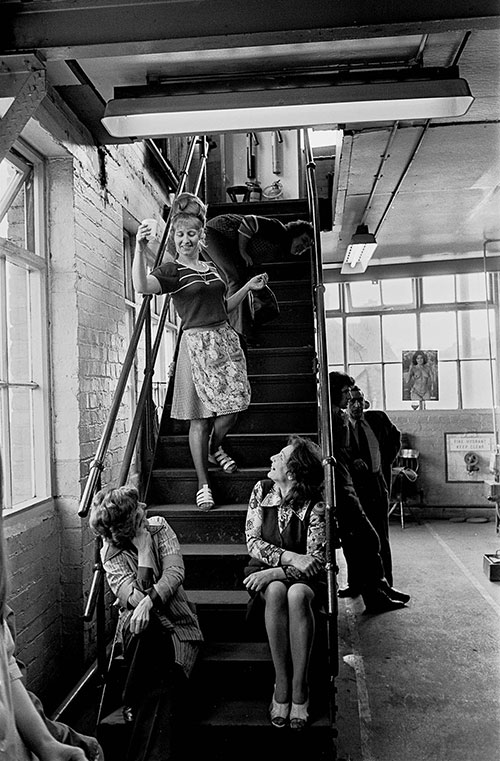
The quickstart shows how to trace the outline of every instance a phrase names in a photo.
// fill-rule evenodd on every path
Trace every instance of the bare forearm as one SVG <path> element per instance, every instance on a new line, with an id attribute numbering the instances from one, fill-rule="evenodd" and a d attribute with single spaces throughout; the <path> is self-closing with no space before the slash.
<path id="1" fill-rule="evenodd" d="M 160 286 L 157 279 L 147 273 L 144 248 L 138 243 L 136 247 L 132 265 L 132 279 L 134 288 L 138 293 L 145 294 L 156 294 L 160 293 Z"/>
<path id="2" fill-rule="evenodd" d="M 241 288 L 231 296 L 227 300 L 227 311 L 230 312 L 237 308 L 247 295 L 250 289 L 247 283 Z"/>
<path id="3" fill-rule="evenodd" d="M 12 682 L 12 696 L 17 729 L 26 746 L 33 752 L 40 761 L 54 761 L 58 759 L 68 759 L 68 761 L 85 761 L 85 755 L 82 749 L 65 746 L 55 740 L 50 733 L 35 708 L 21 680 L 17 679 Z"/>

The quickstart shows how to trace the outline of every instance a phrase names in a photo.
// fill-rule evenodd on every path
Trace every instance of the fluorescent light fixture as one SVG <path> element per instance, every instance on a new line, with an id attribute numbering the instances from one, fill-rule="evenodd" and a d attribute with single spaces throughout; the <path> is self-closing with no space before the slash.
<path id="1" fill-rule="evenodd" d="M 374 235 L 368 232 L 368 227 L 365 225 L 359 225 L 347 248 L 341 270 L 341 274 L 353 274 L 362 273 L 366 271 L 368 264 L 376 248 L 377 243 Z"/>
<path id="2" fill-rule="evenodd" d="M 111 136 L 137 138 L 266 130 L 308 127 L 323 125 L 327 128 L 341 123 L 424 119 L 461 116 L 467 111 L 474 99 L 465 80 L 457 77 L 446 78 L 442 73 L 440 77 L 405 80 L 375 81 L 367 83 L 328 84 L 306 81 L 297 85 L 296 80 L 288 87 L 281 86 L 258 89 L 259 84 L 213 92 L 214 84 L 204 92 L 183 91 L 173 86 L 168 90 L 160 87 L 117 88 L 120 96 L 108 102 L 102 122 Z"/>

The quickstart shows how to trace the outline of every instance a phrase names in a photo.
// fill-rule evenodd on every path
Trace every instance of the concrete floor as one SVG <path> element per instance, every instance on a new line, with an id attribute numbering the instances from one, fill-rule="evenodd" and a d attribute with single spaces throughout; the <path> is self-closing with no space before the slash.
<path id="1" fill-rule="evenodd" d="M 490 518 L 488 523 L 454 522 L 447 520 L 427 520 L 420 525 L 408 521 L 403 531 L 398 523 L 391 523 L 391 541 L 394 563 L 394 586 L 413 595 L 410 604 L 401 610 L 376 616 L 364 615 L 362 600 L 339 600 L 340 672 L 337 680 L 338 700 L 338 757 L 344 761 L 492 761 L 500 758 L 500 582 L 490 582 L 483 571 L 483 554 L 500 550 L 500 537 L 496 534 L 493 510 L 476 513 Z M 345 564 L 340 550 L 337 559 L 341 569 L 340 584 L 345 584 Z"/>

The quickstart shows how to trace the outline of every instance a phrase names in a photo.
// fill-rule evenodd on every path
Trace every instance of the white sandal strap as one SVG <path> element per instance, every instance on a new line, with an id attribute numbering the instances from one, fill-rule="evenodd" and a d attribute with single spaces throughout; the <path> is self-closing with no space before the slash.
<path id="1" fill-rule="evenodd" d="M 208 506 L 202 509 L 207 509 L 207 510 L 214 506 L 214 501 L 211 490 L 208 484 L 203 484 L 196 494 L 196 506 L 202 508 L 202 504 Z"/>
<path id="2" fill-rule="evenodd" d="M 236 465 L 235 461 L 219 446 L 213 456 L 218 463 L 224 470 L 235 469 Z"/>

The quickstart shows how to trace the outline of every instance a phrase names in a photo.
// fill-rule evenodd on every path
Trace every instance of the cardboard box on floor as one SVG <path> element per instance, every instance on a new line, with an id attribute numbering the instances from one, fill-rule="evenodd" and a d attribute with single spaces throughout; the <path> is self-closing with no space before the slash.
<path id="1" fill-rule="evenodd" d="M 500 556 L 493 554 L 483 554 L 483 569 L 486 575 L 490 581 L 500 581 Z"/>

